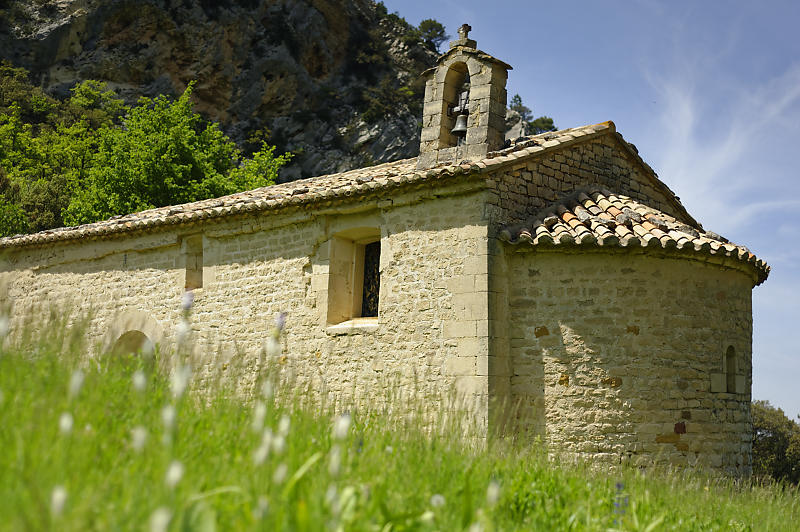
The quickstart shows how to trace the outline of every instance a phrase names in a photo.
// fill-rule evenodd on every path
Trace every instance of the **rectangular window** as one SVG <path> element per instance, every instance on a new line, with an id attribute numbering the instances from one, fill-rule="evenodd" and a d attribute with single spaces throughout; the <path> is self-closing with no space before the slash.
<path id="1" fill-rule="evenodd" d="M 380 273 L 380 234 L 377 228 L 362 228 L 341 233 L 330 240 L 329 280 L 328 285 L 328 323 L 333 325 L 357 318 L 377 318 L 379 307 Z"/>
<path id="2" fill-rule="evenodd" d="M 182 244 L 185 263 L 185 290 L 194 290 L 203 286 L 203 244 L 202 235 L 194 235 L 184 238 Z"/>

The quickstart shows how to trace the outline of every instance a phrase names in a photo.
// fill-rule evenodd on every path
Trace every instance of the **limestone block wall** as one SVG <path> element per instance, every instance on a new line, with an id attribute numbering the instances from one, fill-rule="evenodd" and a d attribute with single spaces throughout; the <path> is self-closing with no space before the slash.
<path id="1" fill-rule="evenodd" d="M 238 385 L 245 393 L 256 379 L 262 346 L 278 312 L 288 312 L 279 368 L 316 393 L 368 397 L 378 400 L 400 390 L 420 400 L 435 399 L 452 388 L 479 403 L 478 424 L 486 424 L 488 232 L 483 207 L 485 193 L 481 187 L 461 185 L 454 189 L 404 193 L 381 199 L 359 198 L 359 202 L 320 209 L 235 218 L 192 225 L 153 234 L 136 234 L 107 240 L 77 241 L 7 251 L 0 261 L 7 299 L 15 308 L 13 326 L 19 328 L 36 306 L 64 305 L 93 312 L 88 331 L 91 339 L 109 346 L 127 330 L 136 329 L 169 348 L 180 316 L 180 300 L 186 281 L 186 241 L 202 240 L 202 258 L 193 243 L 189 262 L 202 261 L 202 288 L 196 288 L 192 316 L 193 336 L 201 351 L 200 380 L 224 366 L 244 368 Z M 331 326 L 328 322 L 330 237 L 362 227 L 377 228 L 381 237 L 379 316 Z"/>
<path id="2" fill-rule="evenodd" d="M 505 167 L 492 174 L 489 184 L 494 193 L 493 204 L 499 207 L 495 222 L 503 225 L 523 222 L 554 201 L 583 186 L 600 184 L 686 222 L 685 217 L 646 176 L 640 164 L 619 145 L 619 141 L 609 135 L 604 135 L 589 141 L 575 144 L 558 151 Z"/>
<path id="3" fill-rule="evenodd" d="M 510 386 L 517 428 L 542 435 L 551 447 L 574 457 L 618 463 L 627 461 L 676 465 L 698 465 L 737 474 L 749 474 L 751 467 L 751 277 L 732 264 L 726 266 L 679 257 L 605 250 L 572 252 L 521 252 L 508 248 L 508 303 L 511 368 Z M 716 375 L 732 371 L 732 389 L 718 386 Z M 726 367 L 726 353 L 735 350 L 735 367 Z"/>

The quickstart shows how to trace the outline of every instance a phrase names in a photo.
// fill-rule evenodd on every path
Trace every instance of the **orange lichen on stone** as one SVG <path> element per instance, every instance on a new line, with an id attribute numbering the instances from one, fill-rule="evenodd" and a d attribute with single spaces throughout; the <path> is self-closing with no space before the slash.
<path id="1" fill-rule="evenodd" d="M 603 384 L 609 385 L 612 387 L 618 387 L 622 385 L 622 379 L 619 377 L 610 377 L 601 380 L 602 385 Z"/>

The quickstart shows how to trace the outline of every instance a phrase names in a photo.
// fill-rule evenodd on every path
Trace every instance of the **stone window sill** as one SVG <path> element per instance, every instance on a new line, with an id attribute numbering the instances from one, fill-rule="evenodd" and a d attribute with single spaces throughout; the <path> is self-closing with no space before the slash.
<path id="1" fill-rule="evenodd" d="M 340 323 L 333 325 L 328 325 L 326 328 L 326 333 L 332 335 L 339 335 L 356 334 L 371 333 L 377 330 L 379 325 L 377 317 L 368 317 L 364 318 L 356 318 Z"/>

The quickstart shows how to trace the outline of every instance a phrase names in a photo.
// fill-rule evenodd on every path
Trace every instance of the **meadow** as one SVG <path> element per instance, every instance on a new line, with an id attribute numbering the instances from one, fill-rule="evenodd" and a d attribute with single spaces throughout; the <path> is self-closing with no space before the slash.
<path id="1" fill-rule="evenodd" d="M 320 405 L 304 400 L 305 394 L 263 375 L 253 396 L 241 398 L 222 382 L 209 394 L 198 392 L 189 366 L 180 364 L 171 373 L 162 369 L 172 357 L 155 352 L 154 357 L 87 356 L 79 334 L 55 327 L 44 337 L 13 342 L 8 337 L 0 350 L 0 530 L 202 530 L 363 530 L 368 531 L 449 530 L 796 530 L 800 517 L 800 494 L 795 486 L 717 478 L 695 471 L 657 471 L 628 468 L 594 468 L 589 464 L 562 463 L 529 438 L 464 438 L 458 416 L 435 416 L 433 425 L 420 415 L 393 415 L 376 408 L 348 408 L 336 404 Z"/>

